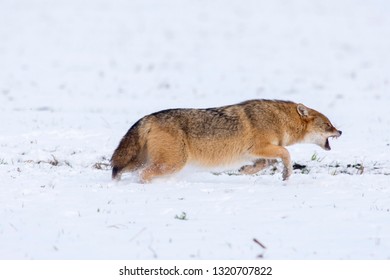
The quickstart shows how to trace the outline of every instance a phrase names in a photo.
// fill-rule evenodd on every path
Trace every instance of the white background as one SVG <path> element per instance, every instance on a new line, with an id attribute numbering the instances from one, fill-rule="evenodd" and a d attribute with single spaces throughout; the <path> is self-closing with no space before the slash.
<path id="1" fill-rule="evenodd" d="M 390 97 L 389 90 L 390 76 L 390 3 L 384 0 L 272 1 L 193 1 L 165 0 L 114 1 L 104 0 L 86 1 L 0 0 L 0 259 L 342 259 L 390 259 Z M 120 139 L 134 122 L 145 115 L 165 108 L 219 106 L 254 98 L 284 99 L 303 103 L 327 115 L 344 134 L 340 139 L 331 142 L 332 149 L 329 153 L 313 145 L 300 145 L 289 147 L 294 162 L 307 166 L 306 171 L 296 170 L 288 183 L 282 183 L 280 169 L 274 174 L 269 170 L 255 176 L 216 175 L 207 170 L 191 167 L 174 176 L 158 179 L 147 185 L 138 184 L 137 174 L 126 175 L 120 183 L 111 182 L 110 170 L 104 168 Z M 265 250 L 254 242 L 254 238 L 266 246 Z M 176 219 L 184 212 L 187 220 Z M 102 169 L 93 168 L 99 162 Z"/>

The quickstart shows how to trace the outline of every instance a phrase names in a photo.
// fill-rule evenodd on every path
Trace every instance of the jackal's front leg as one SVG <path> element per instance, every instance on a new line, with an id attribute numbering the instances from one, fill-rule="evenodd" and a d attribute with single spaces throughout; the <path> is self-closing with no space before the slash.
<path id="1" fill-rule="evenodd" d="M 290 176 L 292 173 L 292 169 L 293 171 L 290 155 L 287 149 L 281 146 L 271 145 L 270 143 L 270 145 L 258 147 L 255 147 L 252 152 L 255 156 L 257 156 L 261 158 L 272 159 L 281 159 L 284 165 L 283 174 L 283 180 L 287 180 Z"/>
<path id="2" fill-rule="evenodd" d="M 253 165 L 248 165 L 242 166 L 239 170 L 240 174 L 252 175 L 276 163 L 278 161 L 274 159 L 259 159 L 255 161 Z"/>

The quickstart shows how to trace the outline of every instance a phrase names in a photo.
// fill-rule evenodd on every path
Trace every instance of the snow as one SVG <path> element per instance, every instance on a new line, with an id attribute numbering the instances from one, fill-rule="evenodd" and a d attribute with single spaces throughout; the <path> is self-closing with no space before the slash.
<path id="1" fill-rule="evenodd" d="M 369 259 L 390 259 L 390 93 L 390 17 L 390 3 L 384 0 L 272 1 L 239 0 L 188 1 L 170 0 L 96 1 L 57 0 L 3 0 L 0 4 L 0 161 L 0 259 Z M 236 176 L 234 172 L 217 172 L 191 167 L 173 176 L 157 179 L 150 184 L 138 184 L 136 175 L 125 175 L 120 183 L 112 182 L 106 165 L 120 139 L 132 124 L 144 115 L 163 109 L 181 107 L 202 108 L 230 104 L 253 98 L 285 99 L 303 103 L 327 115 L 343 133 L 340 139 L 331 142 L 332 150 L 327 152 L 313 145 L 298 145 L 289 147 L 293 161 L 306 167 L 296 170 L 287 184 L 281 180 L 280 165 L 277 171 L 267 170 L 255 176 Z M 263 243 L 266 249 L 261 248 L 253 239 Z"/>

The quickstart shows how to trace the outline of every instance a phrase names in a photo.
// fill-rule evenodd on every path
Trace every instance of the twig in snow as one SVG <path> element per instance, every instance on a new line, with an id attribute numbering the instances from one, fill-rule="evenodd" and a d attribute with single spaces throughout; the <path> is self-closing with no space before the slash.
<path id="1" fill-rule="evenodd" d="M 262 243 L 255 238 L 254 237 L 253 241 L 264 249 L 267 249 Z"/>

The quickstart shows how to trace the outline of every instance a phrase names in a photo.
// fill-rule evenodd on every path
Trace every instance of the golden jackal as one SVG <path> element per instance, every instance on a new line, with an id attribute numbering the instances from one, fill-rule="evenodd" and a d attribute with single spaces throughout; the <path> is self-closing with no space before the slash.
<path id="1" fill-rule="evenodd" d="M 133 125 L 121 140 L 111 159 L 113 179 L 119 179 L 123 172 L 141 169 L 140 178 L 142 182 L 148 182 L 155 177 L 174 173 L 180 170 L 189 162 L 196 162 L 206 166 L 215 166 L 228 164 L 249 159 L 253 161 L 253 165 L 243 166 L 239 171 L 244 174 L 254 174 L 273 162 L 277 159 L 281 159 L 284 165 L 283 180 L 287 179 L 292 173 L 292 165 L 289 152 L 284 146 L 300 143 L 311 143 L 316 144 L 326 150 L 330 150 L 328 137 L 338 137 L 343 133 L 334 127 L 326 116 L 301 104 L 294 103 L 289 101 L 269 100 L 252 100 L 233 105 L 206 109 L 173 109 L 161 111 L 145 116 Z"/>

